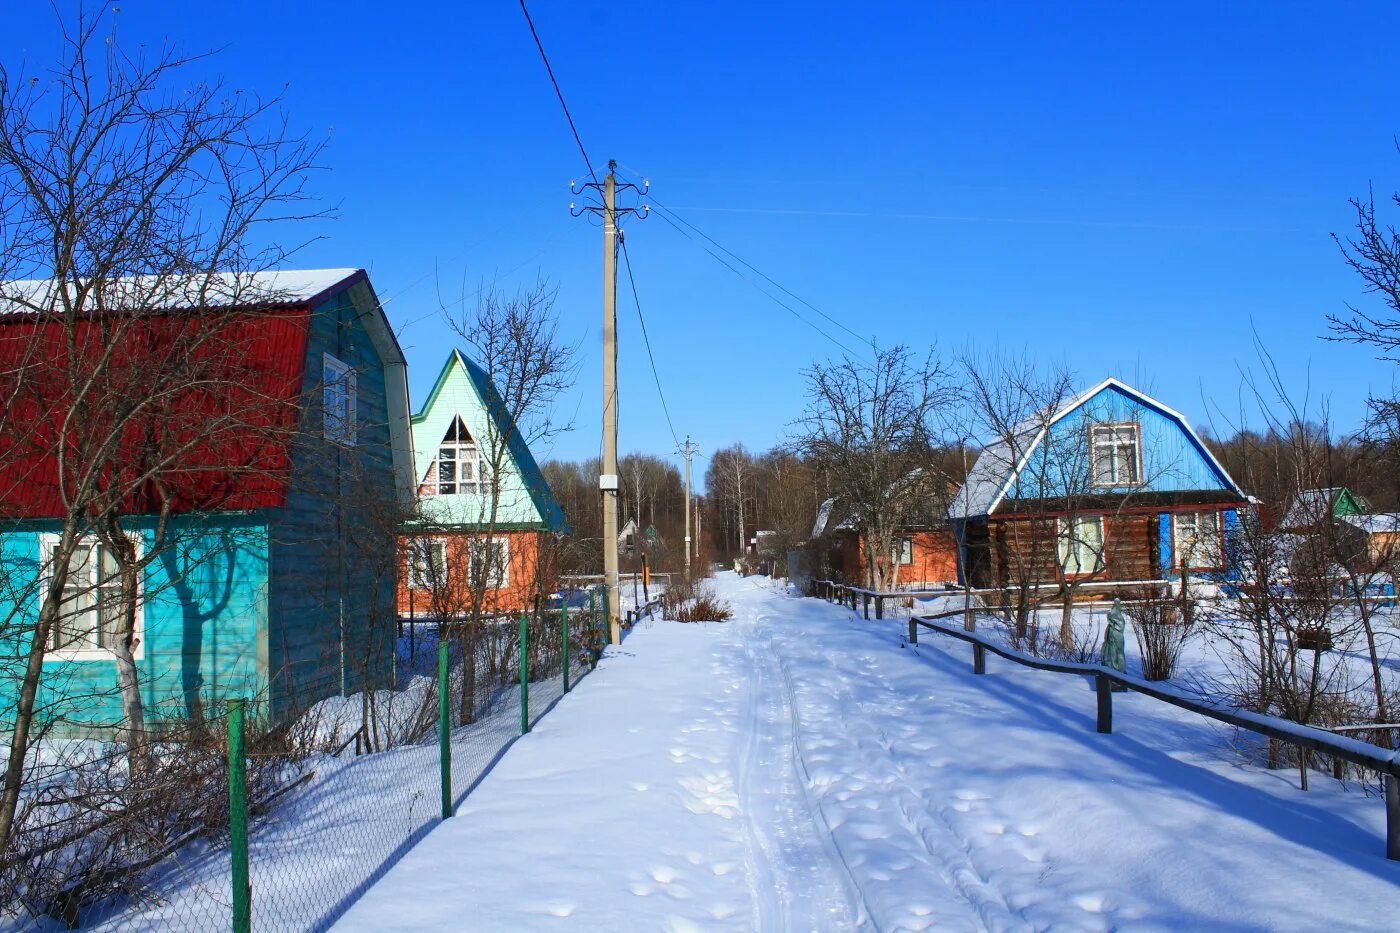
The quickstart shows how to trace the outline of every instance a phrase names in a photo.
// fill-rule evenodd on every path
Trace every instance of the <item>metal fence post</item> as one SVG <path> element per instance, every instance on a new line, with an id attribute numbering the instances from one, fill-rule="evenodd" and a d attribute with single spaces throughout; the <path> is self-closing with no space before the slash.
<path id="1" fill-rule="evenodd" d="M 519 662 L 521 701 L 521 734 L 529 733 L 528 684 L 529 669 L 528 660 L 528 615 L 522 612 L 519 624 Z"/>
<path id="2" fill-rule="evenodd" d="M 1112 734 L 1112 682 L 1104 675 L 1095 675 L 1097 699 L 1097 731 L 1102 734 Z"/>
<path id="3" fill-rule="evenodd" d="M 568 614 L 568 606 L 564 605 L 561 612 L 562 657 L 563 679 L 563 692 L 567 693 L 570 689 L 569 629 Z"/>
<path id="4" fill-rule="evenodd" d="M 438 726 L 441 798 L 441 817 L 445 819 L 452 817 L 452 799 L 449 686 L 449 644 L 439 629 L 438 662 Z"/>
<path id="5" fill-rule="evenodd" d="M 1384 775 L 1387 821 L 1387 858 L 1393 860 L 1400 860 L 1400 779 L 1392 774 Z"/>
<path id="6" fill-rule="evenodd" d="M 246 794 L 246 752 L 245 719 L 246 703 L 244 699 L 227 700 L 227 722 L 228 738 L 227 765 L 229 784 L 229 828 L 231 863 L 232 915 L 232 933 L 248 933 L 251 929 L 251 892 L 249 876 L 248 821 Z"/>

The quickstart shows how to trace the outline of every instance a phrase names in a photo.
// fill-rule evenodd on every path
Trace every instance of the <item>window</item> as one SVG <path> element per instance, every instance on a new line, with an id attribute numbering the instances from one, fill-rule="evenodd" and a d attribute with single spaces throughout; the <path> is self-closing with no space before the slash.
<path id="1" fill-rule="evenodd" d="M 420 488 L 420 493 L 426 495 L 449 495 L 471 493 L 483 493 L 489 490 L 489 470 L 478 446 L 458 415 L 446 433 L 438 449 L 437 456 L 430 466 Z"/>
<path id="2" fill-rule="evenodd" d="M 323 420 L 324 436 L 331 441 L 353 447 L 356 441 L 357 415 L 357 381 L 355 372 L 345 363 L 327 353 L 323 357 Z"/>
<path id="3" fill-rule="evenodd" d="M 122 629 L 121 608 L 123 593 L 118 564 L 110 550 L 93 537 L 82 539 L 72 554 L 64 584 L 59 618 L 51 631 L 49 649 L 55 659 L 71 660 L 111 658 L 113 646 Z M 40 535 L 41 562 L 48 574 L 60 539 L 58 535 Z M 143 629 L 143 609 L 138 593 L 134 657 L 142 657 Z M 139 539 L 133 538 L 138 560 L 141 552 Z M 42 590 L 39 597 L 41 603 L 44 597 Z"/>
<path id="4" fill-rule="evenodd" d="M 1219 569 L 1223 567 L 1221 520 L 1220 513 L 1213 511 L 1174 512 L 1173 519 L 1174 555 L 1176 567 L 1188 569 Z"/>
<path id="5" fill-rule="evenodd" d="M 903 538 L 898 540 L 896 548 L 896 552 L 899 564 L 905 566 L 909 566 L 913 564 L 913 553 L 912 540 L 908 538 Z"/>
<path id="6" fill-rule="evenodd" d="M 1134 424 L 1094 425 L 1091 430 L 1091 455 L 1094 478 L 1094 485 L 1101 487 L 1133 486 L 1141 483 L 1141 455 L 1138 425 Z"/>
<path id="7" fill-rule="evenodd" d="M 1058 537 L 1058 556 L 1065 573 L 1070 575 L 1094 573 L 1104 568 L 1104 529 L 1102 516 L 1081 516 L 1059 520 Z"/>
<path id="8" fill-rule="evenodd" d="M 471 539 L 468 544 L 469 568 L 469 583 L 474 586 L 485 584 L 487 588 L 498 589 L 509 585 L 509 550 L 507 541 L 499 539 L 488 542 L 481 539 Z"/>
<path id="9" fill-rule="evenodd" d="M 447 541 L 442 538 L 416 538 L 410 540 L 408 561 L 409 577 L 409 587 L 416 589 L 429 589 L 445 583 L 447 571 Z"/>

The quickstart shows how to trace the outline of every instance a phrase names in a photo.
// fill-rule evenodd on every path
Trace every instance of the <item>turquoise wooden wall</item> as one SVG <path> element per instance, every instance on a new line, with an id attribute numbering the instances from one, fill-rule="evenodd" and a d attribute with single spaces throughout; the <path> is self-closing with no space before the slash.
<path id="1" fill-rule="evenodd" d="M 177 517 L 172 523 L 168 540 L 174 543 L 149 566 L 145 577 L 144 653 L 138 664 L 149 722 L 187 717 L 201 705 L 231 694 L 261 695 L 266 689 L 268 547 L 267 528 L 262 515 L 245 513 Z M 122 720 L 114 660 L 47 660 L 40 697 L 41 717 L 78 724 L 115 725 Z M 26 629 L 38 620 L 40 533 L 59 531 L 56 522 L 14 524 L 0 535 L 0 570 L 6 582 L 0 594 L 0 622 L 18 621 Z M 24 640 L 0 641 L 0 711 L 14 709 Z M 126 524 L 149 545 L 152 538 L 150 519 L 132 519 Z M 10 727 L 0 712 L 0 729 Z"/>
<path id="2" fill-rule="evenodd" d="M 287 506 L 268 514 L 271 566 L 269 586 L 269 660 L 274 716 L 294 714 L 322 697 L 362 688 L 368 671 L 373 685 L 383 683 L 393 669 L 395 524 L 388 513 L 395 491 L 383 364 L 357 314 L 350 290 L 313 309 L 309 333 L 301 428 L 306 440 L 295 457 Z M 321 402 L 323 356 L 326 351 L 354 369 L 357 379 L 357 438 L 354 447 L 324 441 Z"/>
<path id="3" fill-rule="evenodd" d="M 1173 418 L 1110 385 L 1051 427 L 1047 439 L 1036 449 L 1008 495 L 1009 499 L 1057 497 L 1089 493 L 1089 427 L 1099 423 L 1137 422 L 1140 431 L 1144 485 L 1132 488 L 1136 491 L 1162 492 L 1208 490 L 1233 491 L 1228 479 L 1218 471 L 1192 439 L 1190 434 Z"/>

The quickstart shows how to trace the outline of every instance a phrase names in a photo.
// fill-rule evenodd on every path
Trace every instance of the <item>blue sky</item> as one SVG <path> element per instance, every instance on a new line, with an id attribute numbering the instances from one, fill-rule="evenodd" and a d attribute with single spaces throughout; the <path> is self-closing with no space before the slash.
<path id="1" fill-rule="evenodd" d="M 886 342 L 1023 351 L 1070 366 L 1086 385 L 1112 373 L 1143 386 L 1202 424 L 1215 406 L 1233 416 L 1257 328 L 1293 390 L 1327 398 L 1339 423 L 1355 423 L 1368 391 L 1388 391 L 1395 369 L 1362 349 L 1322 343 L 1326 315 L 1365 299 L 1329 236 L 1352 225 L 1349 196 L 1400 189 L 1400 102 L 1392 79 L 1400 11 L 1393 3 L 648 3 L 534 1 L 531 8 L 592 157 L 648 176 L 658 199 L 848 328 Z M 537 454 L 580 458 L 599 452 L 600 242 L 598 229 L 569 215 L 567 182 L 584 170 L 515 0 L 399 4 L 245 2 L 208 4 L 126 0 L 116 15 L 123 42 L 173 40 L 190 50 L 222 49 L 199 69 L 255 91 L 285 90 L 292 125 L 330 141 L 317 190 L 340 218 L 287 237 L 322 236 L 298 257 L 298 265 L 368 267 L 407 348 L 416 405 L 429 389 L 451 342 L 438 307 L 485 281 L 509 289 L 542 277 L 556 285 L 564 334 L 580 348 L 578 386 L 558 407 L 577 428 Z M 840 350 L 656 218 L 629 224 L 629 244 L 653 347 L 676 429 L 708 452 L 739 439 L 755 449 L 777 442 L 802 406 L 800 368 Z M 626 289 L 620 293 L 622 450 L 673 450 Z M 56 40 L 47 3 L 7 12 L 4 59 L 51 60 Z M 803 309 L 836 337 L 849 336 Z"/>

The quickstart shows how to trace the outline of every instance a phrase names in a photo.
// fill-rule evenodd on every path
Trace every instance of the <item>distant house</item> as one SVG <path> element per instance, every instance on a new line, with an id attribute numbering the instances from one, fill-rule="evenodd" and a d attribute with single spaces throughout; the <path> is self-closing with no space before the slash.
<path id="1" fill-rule="evenodd" d="M 632 556 L 637 552 L 639 532 L 637 520 L 629 518 L 619 533 L 618 537 L 619 549 L 625 556 Z"/>
<path id="2" fill-rule="evenodd" d="M 947 502 L 955 490 L 940 482 L 932 489 L 929 483 L 922 483 L 919 491 L 924 507 L 917 509 L 901 529 L 885 568 L 898 586 L 932 588 L 954 583 L 959 579 L 957 542 L 952 523 L 943 515 Z M 838 496 L 821 503 L 811 538 L 823 554 L 819 562 L 825 564 L 825 571 L 846 582 L 864 585 L 870 578 L 864 535 L 858 531 L 859 520 Z"/>
<path id="3" fill-rule="evenodd" d="M 487 372 L 456 350 L 450 353 L 422 409 L 412 417 L 412 438 L 419 471 L 417 488 L 420 516 L 406 527 L 400 543 L 405 569 L 399 589 L 398 614 L 405 617 L 444 612 L 453 616 L 467 611 L 473 590 L 482 591 L 484 611 L 509 611 L 529 607 L 537 597 L 551 593 L 558 583 L 547 540 L 567 528 L 565 518 L 524 438 L 511 422 Z M 493 450 L 500 453 L 501 475 L 492 477 Z"/>
<path id="4" fill-rule="evenodd" d="M 137 310 L 148 324 L 133 331 L 130 362 L 121 364 L 120 376 L 139 387 L 143 363 L 203 321 L 229 330 L 224 364 L 246 382 L 240 399 L 202 397 L 192 385 L 185 410 L 195 433 L 235 405 L 247 406 L 238 427 L 221 431 L 216 442 L 193 436 L 159 480 L 132 486 L 123 521 L 138 554 L 153 547 L 159 503 L 172 503 L 167 536 L 179 545 L 153 553 L 141 577 L 134 653 L 149 726 L 197 714 L 205 705 L 235 695 L 265 700 L 264 712 L 280 719 L 327 695 L 359 689 L 387 671 L 393 657 L 393 521 L 377 525 L 370 511 L 409 502 L 413 489 L 405 361 L 366 273 L 352 268 L 228 276 L 191 303 L 175 287 L 161 306 L 110 310 L 106 321 Z M 122 719 L 110 627 L 101 607 L 122 594 L 108 555 L 89 527 L 83 529 L 64 587 L 72 587 L 44 663 L 44 715 L 83 727 L 116 726 Z M 0 592 L 0 618 L 33 628 L 60 530 L 64 471 L 43 431 L 6 437 L 0 467 L 0 567 L 7 584 Z M 0 368 L 9 373 L 27 355 L 28 378 L 40 378 L 70 363 L 57 320 L 11 312 L 0 317 Z M 18 403 L 12 414 L 53 433 L 72 402 L 42 397 Z M 17 678 L 0 678 L 0 708 L 13 709 Z M 259 433 L 259 421 L 294 429 L 294 433 Z M 8 283 L 4 289 L 48 287 L 48 283 Z M 35 359 L 33 349 L 47 339 L 49 350 Z M 86 326 L 101 327 L 105 319 L 94 315 Z M 14 642 L 0 647 L 12 659 Z"/>
<path id="5" fill-rule="evenodd" d="M 1178 578 L 1183 571 L 1203 578 L 1223 578 L 1232 574 L 1231 534 L 1249 500 L 1178 411 L 1111 377 L 984 448 L 949 510 L 970 582 L 977 587 L 1003 587 L 1021 583 L 1048 584 L 1066 580 L 1135 581 Z"/>
<path id="6" fill-rule="evenodd" d="M 1315 529 L 1337 519 L 1363 515 L 1369 510 L 1366 502 L 1346 487 L 1330 487 L 1332 488 L 1300 490 L 1290 502 L 1279 527 L 1286 531 L 1303 531 Z"/>
<path id="7" fill-rule="evenodd" d="M 1367 572 L 1389 568 L 1400 555 L 1400 513 L 1342 514 L 1335 519 L 1338 537 L 1344 551 L 1352 555 L 1348 563 L 1353 569 Z"/>

